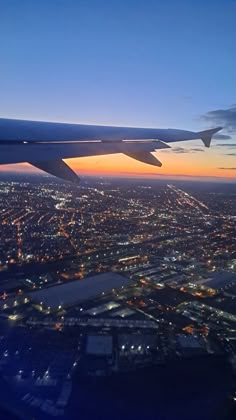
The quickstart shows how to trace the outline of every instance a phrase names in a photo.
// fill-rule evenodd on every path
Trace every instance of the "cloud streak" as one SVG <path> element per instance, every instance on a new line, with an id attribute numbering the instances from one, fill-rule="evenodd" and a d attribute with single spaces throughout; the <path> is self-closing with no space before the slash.
<path id="1" fill-rule="evenodd" d="M 191 151 L 189 152 L 204 152 L 204 149 L 200 148 L 193 148 L 189 150 Z"/>
<path id="2" fill-rule="evenodd" d="M 175 147 L 167 150 L 163 149 L 165 150 L 159 150 L 163 153 L 169 153 L 169 151 L 170 151 L 177 154 L 186 154 L 190 153 L 203 152 L 204 150 L 200 148 L 184 149 L 186 148 L 180 147 Z"/>
<path id="3" fill-rule="evenodd" d="M 219 143 L 221 144 L 217 144 L 214 146 L 219 147 L 225 147 L 236 148 L 236 143 Z"/>
<path id="4" fill-rule="evenodd" d="M 236 170 L 236 167 L 220 167 L 217 169 L 224 170 Z"/>
<path id="5" fill-rule="evenodd" d="M 215 134 L 213 137 L 213 139 L 218 140 L 230 140 L 232 137 L 230 135 L 222 134 Z"/>

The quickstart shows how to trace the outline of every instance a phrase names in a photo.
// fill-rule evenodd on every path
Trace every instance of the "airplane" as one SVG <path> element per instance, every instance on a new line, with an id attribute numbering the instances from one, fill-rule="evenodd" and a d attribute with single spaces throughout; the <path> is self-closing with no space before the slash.
<path id="1" fill-rule="evenodd" d="M 219 127 L 198 132 L 176 129 L 140 128 L 108 126 L 90 125 L 62 123 L 32 121 L 9 119 L 4 119 L 0 118 L 0 164 L 7 164 L 27 162 L 36 167 L 50 174 L 68 181 L 75 183 L 79 183 L 79 176 L 62 160 L 71 158 L 122 153 L 134 159 L 154 166 L 161 167 L 162 163 L 151 153 L 159 149 L 164 149 L 172 147 L 168 143 L 192 140 L 201 139 L 206 147 L 210 147 L 212 136 L 223 128 Z"/>

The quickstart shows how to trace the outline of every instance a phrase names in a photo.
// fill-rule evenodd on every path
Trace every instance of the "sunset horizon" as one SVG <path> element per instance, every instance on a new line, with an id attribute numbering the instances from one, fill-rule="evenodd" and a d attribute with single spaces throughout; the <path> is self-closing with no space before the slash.
<path id="1" fill-rule="evenodd" d="M 205 148 L 201 140 L 185 142 L 171 143 L 171 149 L 158 150 L 153 154 L 163 165 L 159 168 L 142 163 L 121 154 L 89 157 L 65 160 L 79 174 L 101 174 L 105 175 L 176 176 L 236 179 L 236 132 L 235 77 L 236 63 L 234 51 L 235 27 L 233 2 L 226 2 L 223 8 L 221 2 L 215 2 L 214 7 L 200 3 L 196 5 L 171 2 L 171 15 L 168 4 L 151 1 L 148 7 L 131 0 L 128 5 L 122 1 L 112 6 L 109 2 L 102 0 L 91 7 L 85 2 L 72 2 L 67 8 L 63 2 L 58 2 L 57 7 L 44 1 L 37 5 L 37 14 L 33 7 L 23 7 L 19 17 L 17 9 L 8 4 L 2 10 L 0 31 L 7 42 L 2 49 L 0 117 L 11 119 L 128 127 L 176 128 L 197 132 L 217 127 L 224 127 L 213 137 L 210 149 Z M 0 165 L 0 171 L 37 171 L 31 167 L 23 165 L 11 166 Z M 56 19 L 51 18 L 56 12 Z"/>

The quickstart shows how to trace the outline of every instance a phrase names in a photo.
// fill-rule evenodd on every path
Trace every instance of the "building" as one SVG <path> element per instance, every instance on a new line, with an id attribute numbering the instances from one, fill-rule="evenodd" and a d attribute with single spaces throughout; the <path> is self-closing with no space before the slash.
<path id="1" fill-rule="evenodd" d="M 181 334 L 177 336 L 176 341 L 177 349 L 180 354 L 185 357 L 197 356 L 200 355 L 207 354 L 206 344 L 203 339 L 202 337 L 195 335 L 187 335 Z"/>
<path id="2" fill-rule="evenodd" d="M 200 283 L 204 283 L 207 286 L 216 289 L 223 289 L 235 285 L 236 277 L 236 273 L 229 271 L 222 270 L 220 271 L 214 272 L 209 275 L 211 276 Z"/>
<path id="3" fill-rule="evenodd" d="M 41 290 L 29 293 L 29 297 L 31 301 L 39 305 L 43 308 L 46 308 L 53 311 L 62 309 L 66 307 L 70 307 L 92 298 L 103 293 L 108 293 L 115 289 L 119 289 L 123 286 L 129 286 L 130 282 L 128 279 L 116 273 L 111 272 L 107 272 L 79 280 L 68 282 Z"/>
<path id="4" fill-rule="evenodd" d="M 81 356 L 79 369 L 82 374 L 96 376 L 103 376 L 110 375 L 114 369 L 114 365 L 115 361 L 113 347 L 113 337 L 110 335 L 87 335 L 86 340 L 84 352 Z"/>
<path id="5" fill-rule="evenodd" d="M 108 335 L 88 335 L 87 337 L 86 348 L 86 352 L 88 355 L 107 356 L 112 356 L 113 346 L 113 341 L 112 336 Z"/>

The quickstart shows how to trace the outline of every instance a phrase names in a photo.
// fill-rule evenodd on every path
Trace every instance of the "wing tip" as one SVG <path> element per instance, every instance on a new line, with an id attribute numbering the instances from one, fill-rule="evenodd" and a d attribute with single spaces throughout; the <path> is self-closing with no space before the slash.
<path id="1" fill-rule="evenodd" d="M 205 147 L 209 148 L 211 144 L 211 142 L 213 135 L 217 133 L 219 131 L 223 129 L 223 127 L 217 127 L 213 129 L 204 130 L 206 131 L 199 132 L 199 136 L 203 142 L 205 146 Z"/>

